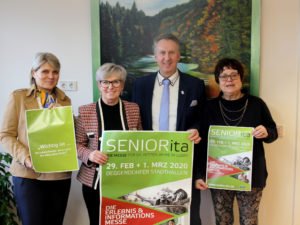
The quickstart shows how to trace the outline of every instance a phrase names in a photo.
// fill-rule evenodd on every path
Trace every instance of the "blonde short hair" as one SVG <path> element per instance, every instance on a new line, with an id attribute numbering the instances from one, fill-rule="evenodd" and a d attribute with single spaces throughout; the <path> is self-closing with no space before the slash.
<path id="1" fill-rule="evenodd" d="M 96 72 L 96 81 L 100 82 L 98 81 L 104 80 L 111 76 L 113 74 L 119 75 L 119 79 L 123 82 L 125 82 L 126 81 L 127 73 L 124 67 L 123 66 L 112 63 L 106 63 L 101 66 L 100 66 Z"/>

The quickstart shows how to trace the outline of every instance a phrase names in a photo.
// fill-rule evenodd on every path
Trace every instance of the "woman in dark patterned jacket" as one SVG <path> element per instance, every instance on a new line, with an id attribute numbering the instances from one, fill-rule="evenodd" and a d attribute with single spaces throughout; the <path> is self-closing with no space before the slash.
<path id="1" fill-rule="evenodd" d="M 100 151 L 100 141 L 103 130 L 142 130 L 139 108 L 137 104 L 126 101 L 120 99 L 120 95 L 123 90 L 127 74 L 125 69 L 121 66 L 111 63 L 105 63 L 96 71 L 96 79 L 99 90 L 101 94 L 101 98 L 97 102 L 79 107 L 79 114 L 76 123 L 76 134 L 78 157 L 82 162 L 77 178 L 82 184 L 82 189 L 83 195 L 88 211 L 90 221 L 90 225 L 99 225 L 99 207 L 100 203 L 99 186 L 97 183 L 97 172 L 99 165 L 103 165 L 107 162 L 108 158 L 105 154 Z"/>
<path id="2" fill-rule="evenodd" d="M 244 73 L 242 64 L 237 60 L 229 58 L 224 58 L 219 61 L 215 68 L 215 80 L 219 85 L 221 92 L 219 96 L 207 102 L 204 117 L 204 132 L 202 136 L 203 145 L 207 144 L 207 133 L 210 125 L 230 126 L 253 127 L 253 152 L 252 175 L 252 188 L 250 192 L 242 191 L 238 191 L 215 189 L 211 189 L 212 198 L 214 205 L 216 220 L 216 225 L 233 225 L 233 202 L 236 197 L 239 208 L 240 225 L 257 225 L 258 221 L 258 212 L 263 190 L 266 185 L 266 180 L 268 175 L 267 171 L 265 155 L 263 143 L 270 143 L 276 140 L 278 136 L 277 132 L 276 125 L 266 104 L 261 98 L 254 96 L 248 94 L 242 90 Z M 199 179 L 195 182 L 198 189 L 205 190 L 207 186 L 203 179 Z M 249 163 L 249 159 L 245 158 L 236 163 L 248 167 Z M 199 177 L 203 177 L 205 173 L 205 166 L 200 172 Z M 245 183 L 248 179 L 244 177 Z M 204 161 L 201 165 L 205 165 Z M 206 149 L 206 145 L 203 149 Z"/>

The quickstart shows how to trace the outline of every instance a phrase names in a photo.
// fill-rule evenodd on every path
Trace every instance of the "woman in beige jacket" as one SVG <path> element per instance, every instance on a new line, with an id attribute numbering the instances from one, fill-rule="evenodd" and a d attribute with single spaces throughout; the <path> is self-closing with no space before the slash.
<path id="1" fill-rule="evenodd" d="M 30 109 L 51 108 L 58 106 L 66 106 L 72 103 L 65 93 L 56 87 L 59 77 L 60 67 L 60 63 L 56 56 L 50 53 L 42 53 L 36 53 L 32 66 L 31 73 L 31 82 L 32 86 L 28 89 L 21 89 L 13 91 L 9 99 L 4 115 L 2 126 L 0 132 L 0 141 L 6 151 L 10 153 L 13 159 L 10 169 L 13 176 L 14 191 L 18 212 L 23 225 L 62 225 L 69 194 L 71 182 L 71 172 L 51 173 L 44 174 L 35 172 L 31 160 L 28 145 L 25 115 L 25 111 Z"/>

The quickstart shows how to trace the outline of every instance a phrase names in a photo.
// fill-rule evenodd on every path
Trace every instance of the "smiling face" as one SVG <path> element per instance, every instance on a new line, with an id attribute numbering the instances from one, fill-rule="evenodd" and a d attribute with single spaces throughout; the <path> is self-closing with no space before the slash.
<path id="1" fill-rule="evenodd" d="M 160 74 L 165 77 L 169 77 L 175 73 L 177 69 L 177 63 L 179 62 L 180 56 L 179 47 L 177 43 L 172 40 L 164 39 L 162 39 L 156 43 L 155 50 L 155 58 L 157 63 L 159 67 Z"/>
<path id="2" fill-rule="evenodd" d="M 59 71 L 55 69 L 48 63 L 44 63 L 36 70 L 32 72 L 32 76 L 35 80 L 36 85 L 39 90 L 43 90 L 49 92 L 51 92 L 56 86 L 58 82 L 59 78 Z"/>
<path id="3" fill-rule="evenodd" d="M 120 75 L 117 73 L 111 73 L 105 80 L 105 82 L 101 81 L 99 81 L 97 82 L 98 86 L 98 88 L 101 94 L 101 98 L 105 104 L 110 105 L 115 105 L 118 103 L 119 99 L 119 97 L 124 88 L 124 82 L 120 79 Z"/>
<path id="4" fill-rule="evenodd" d="M 222 72 L 219 76 L 219 86 L 221 90 L 223 93 L 224 98 L 233 99 L 240 97 L 241 93 L 242 85 L 242 81 L 240 76 L 237 70 L 228 67 L 224 67 Z"/>

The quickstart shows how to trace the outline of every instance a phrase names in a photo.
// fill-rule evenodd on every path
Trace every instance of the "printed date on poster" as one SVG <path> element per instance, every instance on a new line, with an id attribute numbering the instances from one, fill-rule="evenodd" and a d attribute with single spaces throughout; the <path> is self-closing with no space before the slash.
<path id="1" fill-rule="evenodd" d="M 152 162 L 146 163 L 148 162 L 139 163 L 129 162 L 123 163 L 123 162 L 121 163 L 108 163 L 106 164 L 106 168 L 107 170 L 126 169 L 140 169 L 138 168 L 145 169 L 159 168 L 172 169 L 188 169 L 189 167 L 187 163 L 168 162 Z"/>

